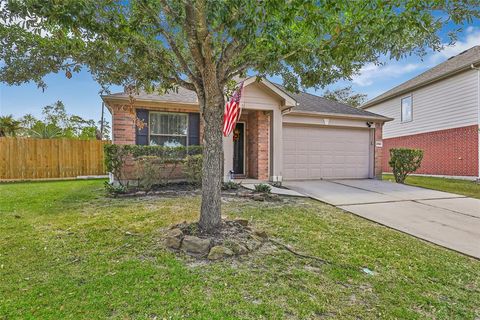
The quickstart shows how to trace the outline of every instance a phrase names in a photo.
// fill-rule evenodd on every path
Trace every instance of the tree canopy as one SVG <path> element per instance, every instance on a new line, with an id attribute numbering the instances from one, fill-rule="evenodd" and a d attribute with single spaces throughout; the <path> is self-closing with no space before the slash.
<path id="1" fill-rule="evenodd" d="M 85 67 L 104 88 L 111 84 L 122 85 L 133 90 L 156 90 L 160 92 L 180 86 L 196 92 L 204 125 L 204 140 L 202 195 L 200 227 L 207 231 L 214 231 L 220 224 L 220 193 L 222 178 L 223 156 L 221 127 L 223 118 L 225 86 L 232 78 L 252 71 L 261 76 L 280 76 L 288 90 L 296 90 L 306 87 L 321 87 L 351 76 L 367 63 L 378 63 L 380 57 L 399 58 L 412 53 L 422 54 L 427 47 L 437 51 L 443 46 L 437 32 L 447 23 L 460 23 L 479 16 L 478 0 L 380 0 L 366 1 L 310 0 L 74 0 L 0 0 L 0 58 L 4 63 L 0 68 L 0 80 L 14 85 L 32 81 L 45 88 L 44 76 L 51 72 L 64 72 L 67 78 Z"/>
<path id="2" fill-rule="evenodd" d="M 18 134 L 22 127 L 21 126 L 21 121 L 14 119 L 13 115 L 8 115 L 4 116 L 0 116 L 0 137 L 4 137 L 9 136 L 14 137 Z"/>
<path id="3" fill-rule="evenodd" d="M 351 86 L 347 86 L 347 87 L 335 89 L 336 90 L 326 90 L 322 96 L 328 99 L 334 101 L 340 102 L 354 107 L 358 107 L 365 103 L 367 99 L 367 94 L 359 93 L 354 92 Z"/>
<path id="4" fill-rule="evenodd" d="M 94 120 L 90 119 L 85 119 L 77 115 L 68 114 L 62 101 L 58 101 L 42 108 L 42 118 L 37 118 L 31 114 L 27 114 L 17 120 L 12 115 L 0 117 L 0 136 L 16 136 L 40 138 L 46 139 L 59 138 L 81 139 L 85 140 L 98 139 L 109 139 L 110 129 L 109 123 L 104 121 L 103 135 L 100 134 L 100 129 L 101 123 L 96 124 Z"/>
<path id="5" fill-rule="evenodd" d="M 261 75 L 280 75 L 289 88 L 322 86 L 351 75 L 367 62 L 377 62 L 380 54 L 397 59 L 413 52 L 422 53 L 426 48 L 439 49 L 442 43 L 436 32 L 445 24 L 452 21 L 458 23 L 478 15 L 478 0 L 447 1 L 433 0 L 360 1 L 252 0 L 206 0 L 202 1 L 148 0 L 115 1 L 109 0 L 2 0 L 0 35 L 1 41 L 0 57 L 5 63 L 0 70 L 0 80 L 14 85 L 32 80 L 44 88 L 43 76 L 51 72 L 64 72 L 69 79 L 73 73 L 86 66 L 100 84 L 136 85 L 151 88 L 153 84 L 164 89 L 179 85 L 193 90 L 201 83 L 207 68 L 213 68 L 222 87 L 234 76 L 252 70 Z"/>

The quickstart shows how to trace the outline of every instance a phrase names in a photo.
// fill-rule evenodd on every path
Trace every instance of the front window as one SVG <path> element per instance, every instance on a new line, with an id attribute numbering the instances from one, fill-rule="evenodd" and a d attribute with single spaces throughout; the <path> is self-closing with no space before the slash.
<path id="1" fill-rule="evenodd" d="M 406 97 L 401 100 L 401 121 L 404 122 L 408 122 L 412 121 L 412 113 L 413 109 L 412 102 L 412 96 L 408 96 L 410 97 Z"/>
<path id="2" fill-rule="evenodd" d="M 150 122 L 149 126 L 150 134 L 150 145 L 156 145 L 170 147 L 187 146 L 188 120 L 188 115 L 181 113 L 172 113 L 150 112 Z"/>

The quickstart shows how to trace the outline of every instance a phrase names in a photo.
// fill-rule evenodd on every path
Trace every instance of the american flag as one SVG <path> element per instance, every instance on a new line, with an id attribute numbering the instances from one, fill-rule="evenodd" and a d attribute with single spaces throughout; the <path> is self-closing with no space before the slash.
<path id="1" fill-rule="evenodd" d="M 243 82 L 241 82 L 239 86 L 225 106 L 225 109 L 223 125 L 223 134 L 226 138 L 232 132 L 237 122 L 240 117 L 241 111 L 240 101 L 242 93 L 243 87 Z"/>

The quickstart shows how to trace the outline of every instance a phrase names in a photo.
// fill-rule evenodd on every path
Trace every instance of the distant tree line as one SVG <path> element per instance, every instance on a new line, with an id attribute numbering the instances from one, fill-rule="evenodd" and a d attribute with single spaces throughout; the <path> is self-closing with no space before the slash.
<path id="1" fill-rule="evenodd" d="M 91 119 L 85 119 L 77 115 L 68 114 L 62 101 L 58 101 L 50 105 L 45 106 L 42 111 L 42 117 L 39 119 L 31 114 L 27 114 L 17 120 L 12 115 L 0 116 L 0 137 L 13 136 L 30 137 L 46 139 L 61 138 L 66 138 L 88 140 L 99 139 L 97 140 L 109 139 L 110 133 L 110 126 L 108 122 L 104 120 L 103 127 L 103 132 L 101 132 L 101 121 L 96 122 Z"/>
<path id="2" fill-rule="evenodd" d="M 322 95 L 327 99 L 343 103 L 351 106 L 357 108 L 366 102 L 367 98 L 367 95 L 362 93 L 357 93 L 353 90 L 351 86 L 348 86 L 344 88 L 339 88 L 332 91 L 328 90 Z"/>

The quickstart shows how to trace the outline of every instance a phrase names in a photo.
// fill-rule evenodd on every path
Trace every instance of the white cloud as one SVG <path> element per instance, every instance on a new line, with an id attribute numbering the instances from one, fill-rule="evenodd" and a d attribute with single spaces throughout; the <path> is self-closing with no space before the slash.
<path id="1" fill-rule="evenodd" d="M 441 62 L 451 57 L 460 53 L 477 45 L 480 45 L 480 29 L 470 26 L 466 30 L 466 38 L 462 41 L 458 41 L 452 45 L 445 45 L 445 47 L 442 51 L 433 53 L 430 57 L 429 62 L 432 64 L 436 64 Z"/>
<path id="2" fill-rule="evenodd" d="M 372 64 L 368 64 L 361 68 L 360 73 L 352 78 L 352 82 L 362 87 L 369 86 L 373 84 L 378 80 L 386 78 L 398 77 L 403 75 L 417 70 L 423 67 L 423 65 L 418 63 L 395 63 L 393 64 L 378 65 Z"/>
<path id="3" fill-rule="evenodd" d="M 442 62 L 447 59 L 464 51 L 472 47 L 480 44 L 480 28 L 471 26 L 466 29 L 464 40 L 460 40 L 452 45 L 445 44 L 445 48 L 439 52 L 434 52 L 424 58 L 424 61 L 416 62 L 401 61 L 399 62 L 386 62 L 382 65 L 368 64 L 361 68 L 360 73 L 352 78 L 353 83 L 361 87 L 367 87 L 378 83 L 378 81 L 400 77 L 416 71 L 426 70 Z"/>

